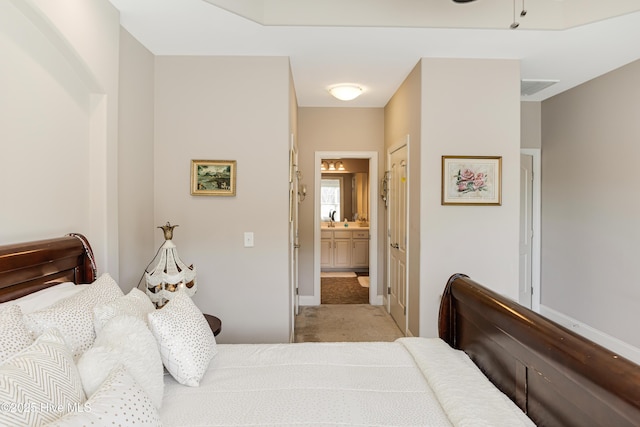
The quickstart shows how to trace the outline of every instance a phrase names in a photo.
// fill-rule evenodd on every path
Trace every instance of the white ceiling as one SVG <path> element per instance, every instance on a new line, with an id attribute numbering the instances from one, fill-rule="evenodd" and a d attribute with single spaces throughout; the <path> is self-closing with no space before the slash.
<path id="1" fill-rule="evenodd" d="M 109 0 L 121 12 L 121 24 L 155 55 L 210 55 L 289 56 L 299 107 L 383 107 L 419 60 L 424 57 L 517 59 L 521 61 L 521 78 L 525 80 L 558 80 L 556 84 L 532 95 L 521 97 L 526 101 L 540 101 L 640 58 L 640 0 L 524 0 L 527 15 L 520 17 L 523 0 L 482 0 L 461 4 L 448 0 Z M 337 101 L 326 90 L 331 85 L 345 82 L 359 83 L 365 90 L 364 94 L 350 102 Z M 508 28 L 515 20 L 521 25 L 516 29 Z"/>

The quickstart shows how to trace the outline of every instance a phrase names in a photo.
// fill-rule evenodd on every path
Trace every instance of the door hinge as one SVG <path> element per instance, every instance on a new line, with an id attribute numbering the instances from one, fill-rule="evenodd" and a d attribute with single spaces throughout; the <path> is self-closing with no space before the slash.
<path id="1" fill-rule="evenodd" d="M 406 317 L 407 312 L 407 308 L 405 305 L 404 310 L 404 314 Z"/>
<path id="2" fill-rule="evenodd" d="M 390 295 L 391 295 L 391 289 L 389 286 L 387 289 L 387 294 Z"/>

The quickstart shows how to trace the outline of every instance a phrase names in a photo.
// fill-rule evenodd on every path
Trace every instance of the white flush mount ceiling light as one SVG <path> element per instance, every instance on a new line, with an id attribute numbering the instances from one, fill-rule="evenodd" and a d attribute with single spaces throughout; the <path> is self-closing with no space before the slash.
<path id="1" fill-rule="evenodd" d="M 329 88 L 329 93 L 336 98 L 343 101 L 349 101 L 354 99 L 361 95 L 363 91 L 362 87 L 358 85 L 352 84 L 339 84 L 341 85 L 336 85 Z"/>

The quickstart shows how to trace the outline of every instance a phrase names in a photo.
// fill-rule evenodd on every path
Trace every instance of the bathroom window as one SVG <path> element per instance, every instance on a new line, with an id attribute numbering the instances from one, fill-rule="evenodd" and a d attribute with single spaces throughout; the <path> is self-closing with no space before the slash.
<path id="1" fill-rule="evenodd" d="M 321 221 L 330 221 L 330 212 L 337 211 L 334 217 L 336 221 L 341 221 L 341 210 L 342 178 L 321 178 L 321 191 L 320 195 L 321 207 Z"/>

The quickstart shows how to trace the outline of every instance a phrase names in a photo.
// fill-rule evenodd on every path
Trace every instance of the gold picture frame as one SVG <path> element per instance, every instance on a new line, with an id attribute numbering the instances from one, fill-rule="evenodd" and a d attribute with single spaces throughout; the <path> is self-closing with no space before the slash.
<path id="1" fill-rule="evenodd" d="M 236 160 L 191 160 L 191 195 L 198 196 L 236 196 Z"/>
<path id="2" fill-rule="evenodd" d="M 442 156 L 442 182 L 441 205 L 501 205 L 501 200 L 502 156 Z"/>

